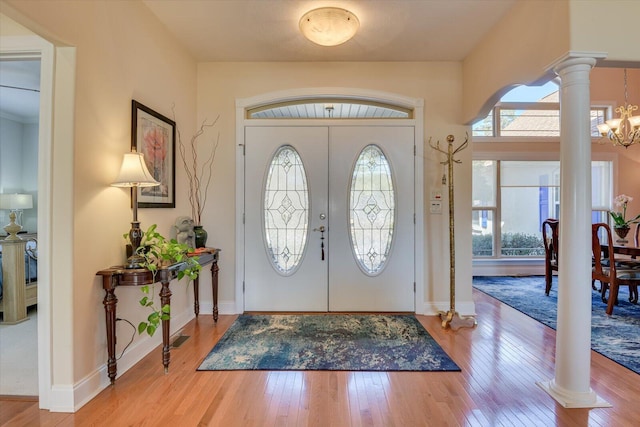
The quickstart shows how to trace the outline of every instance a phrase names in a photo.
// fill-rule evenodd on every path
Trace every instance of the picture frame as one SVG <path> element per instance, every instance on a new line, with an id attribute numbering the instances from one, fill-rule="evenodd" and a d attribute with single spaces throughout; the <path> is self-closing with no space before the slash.
<path id="1" fill-rule="evenodd" d="M 161 186 L 138 188 L 138 208 L 175 208 L 175 161 L 176 127 L 175 122 L 135 100 L 132 100 L 132 114 L 131 149 L 143 154 L 148 169 L 155 179 L 160 182 Z"/>

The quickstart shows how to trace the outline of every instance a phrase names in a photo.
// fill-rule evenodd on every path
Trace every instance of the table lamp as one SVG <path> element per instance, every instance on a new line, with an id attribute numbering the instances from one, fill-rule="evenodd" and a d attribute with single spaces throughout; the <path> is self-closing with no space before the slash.
<path id="1" fill-rule="evenodd" d="M 132 188 L 132 198 L 133 220 L 131 223 L 131 229 L 129 233 L 129 238 L 132 248 L 132 254 L 127 260 L 126 268 L 140 268 L 144 261 L 144 257 L 137 253 L 142 237 L 142 231 L 137 216 L 138 200 L 138 187 L 151 187 L 161 185 L 150 173 L 146 165 L 143 154 L 133 151 L 125 154 L 123 160 L 118 177 L 111 185 L 118 187 L 128 187 Z"/>
<path id="2" fill-rule="evenodd" d="M 15 240 L 19 238 L 15 235 L 22 230 L 22 214 L 24 209 L 29 209 L 33 208 L 33 198 L 31 194 L 21 194 L 16 193 L 12 194 L 0 194 L 0 209 L 10 210 L 10 223 L 4 227 L 5 231 L 8 233 L 7 240 Z"/>

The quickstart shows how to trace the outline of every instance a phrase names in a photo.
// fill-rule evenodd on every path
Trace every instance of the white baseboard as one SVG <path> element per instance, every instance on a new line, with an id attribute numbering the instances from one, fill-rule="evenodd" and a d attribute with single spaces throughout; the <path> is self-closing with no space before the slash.
<path id="1" fill-rule="evenodd" d="M 238 314 L 240 313 L 236 310 L 236 306 L 235 302 L 228 301 L 224 301 L 218 303 L 219 314 L 228 315 Z M 204 301 L 206 302 L 201 302 L 200 307 L 200 315 L 204 314 L 207 315 L 213 315 L 213 301 Z"/>
<path id="2" fill-rule="evenodd" d="M 96 370 L 77 382 L 73 387 L 57 386 L 52 386 L 50 412 L 75 412 L 87 403 L 111 384 L 108 375 L 106 362 Z M 151 352 L 155 350 L 160 351 L 159 347 L 162 343 L 162 334 L 160 330 L 152 337 L 145 335 L 139 335 L 118 361 L 116 379 L 127 371 Z M 195 317 L 191 307 L 187 307 L 181 314 L 173 315 L 171 320 L 172 332 L 179 330 Z M 162 360 L 158 356 L 158 363 Z"/>
<path id="3" fill-rule="evenodd" d="M 70 385 L 52 385 L 50 394 L 49 395 L 49 412 L 75 412 L 74 405 L 74 387 Z"/>

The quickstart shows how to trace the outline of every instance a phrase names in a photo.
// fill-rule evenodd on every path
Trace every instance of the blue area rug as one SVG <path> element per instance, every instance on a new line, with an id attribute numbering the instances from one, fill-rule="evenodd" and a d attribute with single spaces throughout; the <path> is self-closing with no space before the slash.
<path id="1" fill-rule="evenodd" d="M 320 315 L 240 315 L 203 361 L 198 370 L 332 370 L 357 371 L 461 371 L 458 367 L 428 333 L 413 315 L 379 315 L 324 314 Z"/>
<path id="2" fill-rule="evenodd" d="M 602 302 L 599 291 L 592 291 L 592 327 L 591 348 L 606 357 L 635 372 L 640 374 L 640 305 L 635 305 L 628 302 L 628 287 L 621 287 L 619 291 L 619 305 L 614 307 L 613 316 L 607 316 L 605 312 L 606 304 Z M 473 287 L 493 297 L 544 324 L 556 330 L 557 312 L 557 290 L 558 286 L 557 277 L 553 279 L 552 288 L 549 296 L 544 295 L 544 276 L 531 276 L 527 277 L 473 277 Z"/>

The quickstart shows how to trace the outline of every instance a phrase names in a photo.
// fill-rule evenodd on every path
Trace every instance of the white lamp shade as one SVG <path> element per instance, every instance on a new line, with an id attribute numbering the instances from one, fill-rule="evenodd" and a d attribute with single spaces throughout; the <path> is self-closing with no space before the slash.
<path id="1" fill-rule="evenodd" d="M 161 185 L 150 173 L 147 167 L 142 153 L 133 152 L 125 154 L 123 160 L 119 174 L 115 182 L 111 184 L 112 186 L 123 187 L 151 187 Z"/>
<path id="2" fill-rule="evenodd" d="M 606 124 L 614 131 L 618 129 L 622 121 L 622 119 L 618 118 L 616 119 L 611 119 L 606 121 Z"/>
<path id="3" fill-rule="evenodd" d="M 606 135 L 609 132 L 610 128 L 606 123 L 602 123 L 604 124 L 598 124 L 597 127 L 599 131 L 602 135 Z"/>
<path id="4" fill-rule="evenodd" d="M 359 28 L 360 23 L 357 17 L 351 12 L 340 8 L 328 7 L 324 7 L 312 10 L 303 15 L 299 22 L 299 26 L 301 31 L 306 38 L 315 43 L 324 46 L 335 46 L 344 43 L 353 37 Z"/>
<path id="5" fill-rule="evenodd" d="M 628 118 L 631 125 L 633 128 L 640 127 L 640 116 L 632 116 Z"/>
<path id="6" fill-rule="evenodd" d="M 25 209 L 29 209 L 33 208 L 33 198 L 31 194 L 20 194 L 17 193 L 13 194 L 0 194 L 0 209 L 17 210 Z"/>

